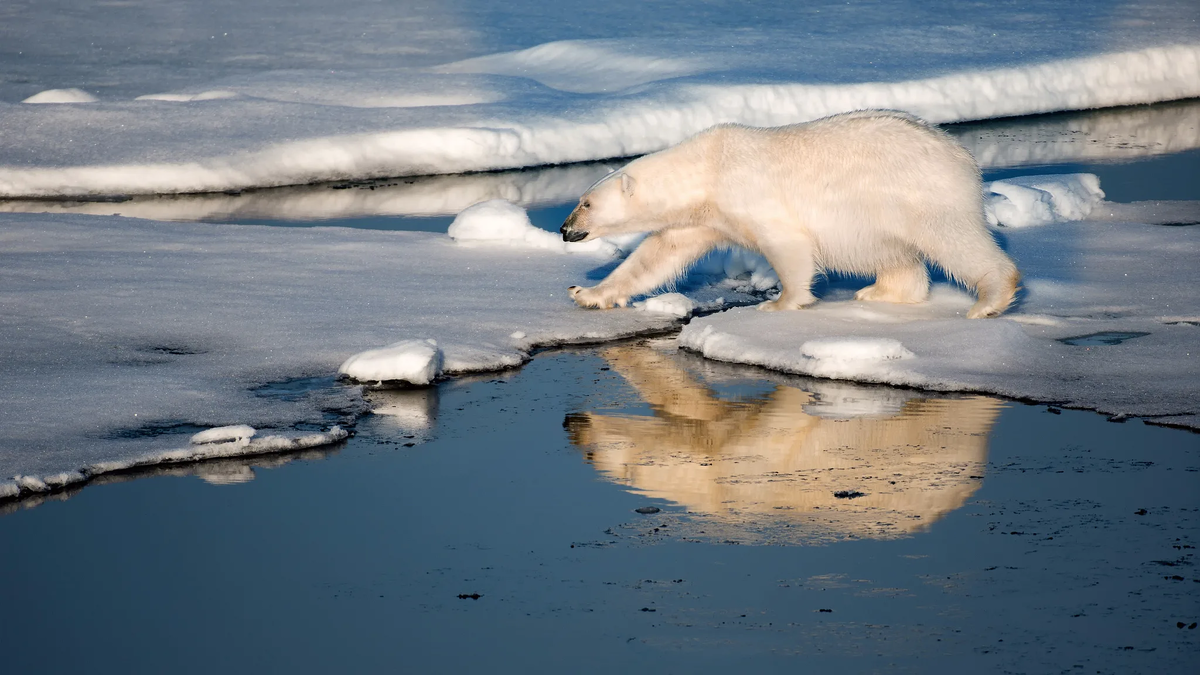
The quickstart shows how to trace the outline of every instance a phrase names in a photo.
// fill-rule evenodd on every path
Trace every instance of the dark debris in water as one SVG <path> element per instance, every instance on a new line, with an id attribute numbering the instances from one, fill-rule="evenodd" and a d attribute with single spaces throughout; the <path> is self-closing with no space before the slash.
<path id="1" fill-rule="evenodd" d="M 658 513 L 662 510 L 660 508 L 652 506 L 646 506 L 635 509 L 635 512 L 641 514 L 646 515 Z"/>
<path id="2" fill-rule="evenodd" d="M 484 595 L 475 592 L 468 594 L 458 594 L 458 599 L 468 599 L 477 600 Z"/>
<path id="3" fill-rule="evenodd" d="M 1129 340 L 1145 336 L 1151 334 L 1146 332 L 1135 332 L 1107 331 L 1059 339 L 1059 342 L 1073 346 L 1114 346 Z"/>

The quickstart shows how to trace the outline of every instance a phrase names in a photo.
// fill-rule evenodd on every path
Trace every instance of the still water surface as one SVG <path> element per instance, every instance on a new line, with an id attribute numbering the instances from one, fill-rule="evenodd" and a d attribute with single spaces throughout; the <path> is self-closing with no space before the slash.
<path id="1" fill-rule="evenodd" d="M 545 353 L 517 372 L 447 382 L 428 390 L 371 392 L 375 413 L 359 421 L 356 437 L 338 447 L 297 455 L 203 464 L 115 477 L 44 503 L 14 503 L 0 520 L 0 645 L 13 672 L 85 670 L 89 672 L 530 672 L 779 672 L 814 671 L 989 672 L 994 671 L 1185 672 L 1199 645 L 1200 604 L 1194 563 L 1200 510 L 1200 435 L 982 396 L 938 394 L 797 378 L 713 363 L 674 350 L 669 339 Z"/>

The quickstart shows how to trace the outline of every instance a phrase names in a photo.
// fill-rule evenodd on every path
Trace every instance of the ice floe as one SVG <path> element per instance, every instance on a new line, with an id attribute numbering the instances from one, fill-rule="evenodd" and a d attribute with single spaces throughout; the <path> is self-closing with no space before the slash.
<path id="1" fill-rule="evenodd" d="M 1186 427 L 1196 416 L 1195 384 L 1200 376 L 1200 337 L 1195 324 L 1177 319 L 1200 314 L 1200 300 L 1193 291 L 1200 282 L 1200 243 L 1195 228 L 1162 226 L 1126 221 L 1081 220 L 1002 232 L 1007 248 L 1023 274 L 1024 295 L 1016 307 L 997 320 L 964 320 L 971 298 L 959 288 L 936 283 L 929 301 L 915 306 L 853 301 L 851 285 L 833 284 L 813 309 L 775 314 L 740 308 L 692 320 L 680 333 L 680 345 L 716 360 L 757 365 L 786 372 L 951 391 L 980 391 L 1092 409 L 1113 415 L 1139 415 Z M 1128 337 L 1100 342 L 1071 339 L 1103 333 L 1120 333 Z"/>
<path id="2" fill-rule="evenodd" d="M 669 329 L 679 321 L 672 315 L 636 311 L 588 312 L 578 309 L 566 294 L 567 287 L 604 275 L 614 262 L 608 255 L 559 253 L 535 248 L 465 246 L 440 233 L 168 223 L 106 216 L 32 215 L 0 214 L 0 419 L 0 486 L 14 484 L 12 476 L 43 477 L 91 467 L 130 467 L 194 457 L 235 443 L 190 445 L 192 435 L 210 428 L 244 424 L 259 430 L 247 447 L 253 449 L 296 430 L 349 424 L 368 409 L 360 387 L 334 381 L 339 366 L 353 355 L 406 340 L 435 339 L 444 357 L 442 369 L 448 375 L 520 365 L 536 346 L 605 340 Z M 365 377 L 398 375 L 381 371 Z"/>
<path id="3" fill-rule="evenodd" d="M 98 10 L 82 10 L 59 24 L 83 34 L 95 24 L 123 47 L 120 58 L 44 32 L 3 29 L 0 38 L 21 55 L 0 87 L 0 111 L 5 133 L 0 139 L 0 195 L 30 197 L 222 191 L 343 179 L 491 170 L 629 156 L 661 149 L 718 122 L 783 125 L 859 108 L 896 108 L 944 122 L 1173 100 L 1200 95 L 1200 34 L 1190 0 L 1153 3 L 1024 2 L 1019 23 L 1005 5 L 973 7 L 969 23 L 948 23 L 946 10 L 909 0 L 875 0 L 850 7 L 837 3 L 751 9 L 732 1 L 693 16 L 676 8 L 624 1 L 606 4 L 602 13 L 587 3 L 569 2 L 549 10 L 533 3 L 506 3 L 506 15 L 524 17 L 519 28 L 489 19 L 491 8 L 471 0 L 432 12 L 416 25 L 372 11 L 275 0 L 232 7 L 201 41 L 164 45 L 162 35 Z M 96 103 L 70 106 L 24 105 L 17 102 L 49 86 L 81 86 L 98 92 Z M 211 56 L 178 62 L 162 56 L 190 49 Z M 27 21 L 51 20 L 52 6 L 35 6 Z M 584 15 L 589 30 L 584 40 L 574 28 Z M 171 0 L 163 12 L 186 4 Z"/>

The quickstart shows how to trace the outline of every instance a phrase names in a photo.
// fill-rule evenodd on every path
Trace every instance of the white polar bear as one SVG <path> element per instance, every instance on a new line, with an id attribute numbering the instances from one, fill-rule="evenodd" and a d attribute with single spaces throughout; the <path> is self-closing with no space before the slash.
<path id="1" fill-rule="evenodd" d="M 929 290 L 928 261 L 978 293 L 978 300 L 968 313 L 969 318 L 998 316 L 1012 303 L 1020 277 L 1016 267 L 995 242 L 986 227 L 980 172 L 971 155 L 947 134 L 908 114 L 890 111 L 860 111 L 773 129 L 720 124 L 665 150 L 637 159 L 590 187 L 560 229 L 564 240 L 573 242 L 634 232 L 652 232 L 604 281 L 591 288 L 571 287 L 569 292 L 581 307 L 625 306 L 631 296 L 647 293 L 677 278 L 697 259 L 713 248 L 739 245 L 763 254 L 781 279 L 782 296 L 757 307 L 763 310 L 799 309 L 816 301 L 810 290 L 814 275 L 825 270 L 876 277 L 874 284 L 858 291 L 856 299 L 911 303 L 924 302 Z"/>

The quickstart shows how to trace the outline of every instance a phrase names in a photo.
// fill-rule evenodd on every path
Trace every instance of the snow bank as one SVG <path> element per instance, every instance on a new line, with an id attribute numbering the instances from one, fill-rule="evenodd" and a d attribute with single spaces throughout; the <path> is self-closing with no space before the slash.
<path id="1" fill-rule="evenodd" d="M 985 212 L 990 224 L 1011 227 L 1025 227 L 1085 219 L 1103 199 L 1105 195 L 1101 189 L 1098 177 L 1093 174 L 1065 174 L 1024 176 L 991 182 L 985 186 L 985 192 L 993 193 L 986 199 Z"/>
<path id="2" fill-rule="evenodd" d="M 42 104 L 59 103 L 90 103 L 95 102 L 99 99 L 89 93 L 77 88 L 69 88 L 65 89 L 53 89 L 40 92 L 23 100 L 22 103 Z"/>
<path id="3" fill-rule="evenodd" d="M 405 340 L 383 348 L 365 351 L 350 357 L 338 368 L 338 373 L 361 382 L 403 382 L 421 386 L 430 384 L 442 374 L 444 357 L 435 340 Z"/>
<path id="4" fill-rule="evenodd" d="M 947 24 L 946 11 L 910 0 L 876 0 L 856 5 L 753 7 L 727 1 L 699 13 L 622 0 L 598 8 L 577 1 L 547 8 L 531 2 L 506 3 L 504 17 L 520 17 L 520 31 L 500 19 L 463 24 L 496 11 L 464 0 L 467 10 L 429 10 L 427 20 L 412 24 L 362 9 L 268 0 L 222 11 L 223 28 L 192 47 L 212 57 L 176 63 L 163 54 L 192 53 L 111 14 L 85 8 L 64 21 L 94 21 L 124 48 L 118 62 L 47 32 L 0 28 L 0 39 L 23 56 L 0 87 L 0 143 L 0 195 L 29 197 L 222 191 L 343 179 L 491 170 L 635 155 L 661 149 L 718 122 L 783 125 L 859 108 L 896 108 L 944 122 L 1200 97 L 1200 31 L 1189 0 L 1143 3 L 1036 0 L 1022 5 L 1022 21 L 1014 22 L 1006 4 L 974 7 L 970 25 Z M 100 100 L 86 106 L 37 106 L 15 103 L 34 92 L 15 82 L 58 82 L 100 90 Z M 27 18 L 56 26 L 53 6 L 37 5 Z M 50 44 L 67 44 L 71 59 L 45 52 Z M 580 40 L 574 27 L 583 20 L 592 39 Z M 167 12 L 186 0 L 163 2 Z"/>
<path id="5" fill-rule="evenodd" d="M 359 218 L 369 216 L 452 216 L 477 203 L 500 198 L 526 208 L 572 202 L 594 182 L 623 163 L 619 161 L 558 166 L 524 170 L 367 181 L 359 181 L 225 193 L 123 197 L 119 202 L 97 201 L 0 200 L 0 212 L 119 214 L 131 217 L 178 221 L 237 222 L 253 219 L 306 221 Z M 1200 148 L 1200 102 L 1188 102 L 1011 119 L 980 124 L 950 125 L 945 130 L 970 149 L 985 170 L 1024 165 L 1121 160 Z M 724 274 L 724 269 L 711 258 L 712 274 Z M 770 269 L 756 260 L 747 269 Z"/>

